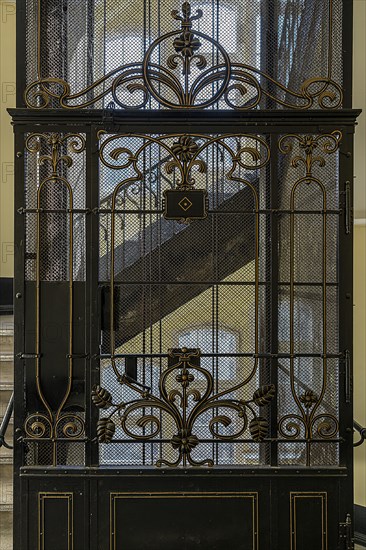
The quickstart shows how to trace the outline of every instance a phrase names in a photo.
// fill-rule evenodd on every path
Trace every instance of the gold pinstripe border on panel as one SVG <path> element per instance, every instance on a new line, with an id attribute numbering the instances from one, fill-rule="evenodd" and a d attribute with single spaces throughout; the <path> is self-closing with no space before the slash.
<path id="1" fill-rule="evenodd" d="M 148 498 L 153 499 L 162 499 L 166 498 L 170 499 L 181 498 L 225 498 L 252 499 L 252 513 L 253 533 L 252 550 L 258 550 L 259 546 L 258 517 L 258 492 L 242 492 L 238 493 L 230 492 L 206 492 L 202 493 L 196 492 L 153 492 L 143 493 L 139 492 L 135 493 L 131 492 L 123 492 L 114 493 L 113 491 L 110 495 L 110 550 L 117 550 L 116 541 L 116 502 L 121 499 L 144 499 Z"/>
<path id="2" fill-rule="evenodd" d="M 45 546 L 45 504 L 47 500 L 58 500 L 62 499 L 67 501 L 67 514 L 68 534 L 67 538 L 68 542 L 68 550 L 74 550 L 73 513 L 73 493 L 69 492 L 51 492 L 53 493 L 45 492 L 40 492 L 38 495 L 38 550 L 48 550 Z"/>
<path id="3" fill-rule="evenodd" d="M 297 527 L 296 504 L 299 499 L 321 499 L 322 512 L 322 533 L 321 550 L 328 550 L 328 542 L 327 513 L 327 492 L 290 492 L 290 546 L 291 550 L 297 550 Z"/>

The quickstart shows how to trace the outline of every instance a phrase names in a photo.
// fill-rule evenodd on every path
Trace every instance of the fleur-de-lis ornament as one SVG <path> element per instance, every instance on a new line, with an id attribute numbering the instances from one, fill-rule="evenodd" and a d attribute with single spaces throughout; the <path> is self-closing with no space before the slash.
<path id="1" fill-rule="evenodd" d="M 201 46 L 201 43 L 192 30 L 192 21 L 199 19 L 203 16 L 202 10 L 197 10 L 195 15 L 192 15 L 191 10 L 191 6 L 189 2 L 184 2 L 182 6 L 182 15 L 180 15 L 176 9 L 171 12 L 174 19 L 181 21 L 182 33 L 174 40 L 173 45 L 176 52 L 180 55 L 183 62 L 183 75 L 190 75 L 190 67 L 192 58 L 196 56 L 198 63 L 198 67 L 203 68 L 206 66 L 207 62 L 203 55 L 195 55 Z M 168 60 L 168 65 L 172 68 L 176 68 L 177 64 L 176 59 L 177 56 L 173 55 Z"/>

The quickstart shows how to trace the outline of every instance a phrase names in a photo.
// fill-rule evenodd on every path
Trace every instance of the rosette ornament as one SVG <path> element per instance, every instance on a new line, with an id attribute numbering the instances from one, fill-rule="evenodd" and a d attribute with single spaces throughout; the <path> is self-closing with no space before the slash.
<path id="1" fill-rule="evenodd" d="M 188 162 L 193 159 L 198 150 L 198 145 L 191 137 L 186 135 L 182 135 L 177 142 L 173 143 L 171 150 L 180 160 L 184 162 Z"/>
<path id="2" fill-rule="evenodd" d="M 190 383 L 194 381 L 194 376 L 185 369 L 186 370 L 184 370 L 176 376 L 176 381 L 180 383 L 184 388 L 188 387 Z"/>
<path id="3" fill-rule="evenodd" d="M 194 36 L 193 32 L 189 31 L 185 31 L 178 37 L 174 40 L 173 45 L 176 51 L 186 57 L 192 57 L 197 50 L 201 47 L 201 42 Z"/>
<path id="4" fill-rule="evenodd" d="M 178 449 L 182 454 L 186 454 L 191 452 L 199 443 L 197 436 L 191 434 L 187 429 L 182 429 L 184 430 L 179 430 L 178 434 L 173 436 L 172 441 L 171 439 L 171 444 L 174 449 Z"/>
<path id="5" fill-rule="evenodd" d="M 305 394 L 300 395 L 300 400 L 303 404 L 306 409 L 310 409 L 315 404 L 318 402 L 318 398 L 316 394 L 311 390 L 307 390 L 303 393 Z"/>

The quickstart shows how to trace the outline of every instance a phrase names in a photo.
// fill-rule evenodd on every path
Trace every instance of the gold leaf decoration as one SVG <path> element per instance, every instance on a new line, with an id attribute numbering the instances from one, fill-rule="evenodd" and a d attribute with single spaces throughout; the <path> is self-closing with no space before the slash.
<path id="1" fill-rule="evenodd" d="M 91 395 L 92 401 L 94 405 L 101 409 L 108 408 L 110 407 L 112 403 L 112 399 L 111 395 L 109 391 L 103 388 L 98 385 L 97 385 L 93 387 Z"/>
<path id="2" fill-rule="evenodd" d="M 115 425 L 113 421 L 109 418 L 101 418 L 97 423 L 97 433 L 98 441 L 101 443 L 110 443 L 112 439 L 115 432 Z"/>
<path id="3" fill-rule="evenodd" d="M 264 406 L 270 403 L 270 402 L 273 398 L 275 396 L 276 390 L 275 386 L 273 384 L 269 385 L 266 385 L 261 387 L 253 393 L 253 400 L 256 405 L 260 406 Z"/>
<path id="4" fill-rule="evenodd" d="M 263 417 L 254 417 L 251 421 L 249 425 L 249 430 L 252 437 L 254 441 L 258 442 L 263 441 L 263 440 L 266 436 L 268 432 L 268 424 L 267 420 Z"/>

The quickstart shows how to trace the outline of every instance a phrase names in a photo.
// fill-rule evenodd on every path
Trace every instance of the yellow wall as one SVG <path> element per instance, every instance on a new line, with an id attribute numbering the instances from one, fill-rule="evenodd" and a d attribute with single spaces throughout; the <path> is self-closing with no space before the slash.
<path id="1" fill-rule="evenodd" d="M 161 346 L 163 354 L 171 347 L 179 347 L 178 335 L 186 330 L 204 326 L 212 326 L 212 289 L 210 288 L 189 301 L 162 319 L 161 328 L 159 323 L 152 325 L 149 329 L 127 342 L 117 352 L 123 354 L 136 353 L 136 350 L 142 350 L 142 340 L 144 335 L 146 349 L 152 348 L 154 353 L 159 352 L 159 336 L 161 330 L 162 338 Z M 240 291 L 241 302 L 240 307 L 233 297 L 233 287 L 220 288 L 219 313 L 219 328 L 235 331 L 238 337 L 238 347 L 237 352 L 245 353 L 253 351 L 254 341 L 255 299 L 253 287 L 247 286 L 235 291 L 237 300 Z M 250 282 L 255 280 L 255 266 L 254 261 L 223 279 L 226 283 L 233 282 Z M 252 367 L 252 359 L 246 362 L 246 358 L 242 358 L 242 363 L 246 368 L 249 364 L 249 372 Z M 253 328 L 248 331 L 248 326 Z"/>
<path id="2" fill-rule="evenodd" d="M 362 426 L 366 426 L 366 329 L 366 225 L 355 225 L 355 251 L 354 274 L 354 417 Z M 366 506 L 366 443 L 360 447 L 355 449 L 355 503 Z"/>
<path id="3" fill-rule="evenodd" d="M 358 125 L 356 130 L 355 151 L 355 217 L 358 219 L 366 219 L 366 177 L 366 157 L 365 153 L 366 149 L 366 65 L 365 61 L 366 45 L 366 35 L 365 31 L 366 25 L 366 0 L 354 0 L 354 59 L 353 74 L 354 78 L 353 85 L 353 107 L 364 110 L 358 119 Z"/>
<path id="4" fill-rule="evenodd" d="M 359 118 L 356 132 L 355 151 L 355 212 L 356 222 L 364 225 L 355 225 L 354 238 L 354 250 L 355 254 L 354 269 L 354 418 L 365 427 L 366 425 L 366 337 L 366 225 L 366 154 L 366 66 L 365 62 L 366 42 L 366 0 L 354 0 L 354 31 L 355 35 L 354 48 L 354 66 L 353 107 L 362 108 L 363 112 Z M 362 447 L 355 449 L 355 502 L 360 505 L 366 506 L 366 443 Z"/>
<path id="5" fill-rule="evenodd" d="M 14 171 L 13 164 L 13 132 L 6 109 L 15 105 L 15 2 L 0 1 L 0 91 L 1 95 L 0 128 L 0 168 L 1 172 L 0 185 L 0 277 L 13 277 L 13 176 Z"/>

